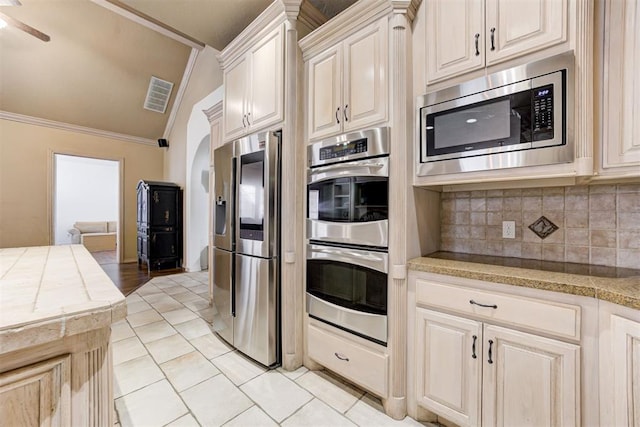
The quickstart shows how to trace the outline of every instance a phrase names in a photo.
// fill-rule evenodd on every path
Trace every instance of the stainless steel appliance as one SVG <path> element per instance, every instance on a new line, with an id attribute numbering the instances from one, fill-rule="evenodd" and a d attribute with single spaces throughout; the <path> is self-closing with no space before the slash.
<path id="1" fill-rule="evenodd" d="M 573 142 L 573 52 L 567 52 L 544 60 L 513 68 L 419 97 L 420 149 L 416 173 L 420 176 L 572 162 L 575 157 Z"/>
<path id="2" fill-rule="evenodd" d="M 389 128 L 377 128 L 348 134 L 315 143 L 309 146 L 307 238 L 307 262 L 306 305 L 308 314 L 312 317 L 386 346 L 387 336 L 387 288 L 388 256 Z"/>
<path id="3" fill-rule="evenodd" d="M 227 144 L 215 150 L 214 157 L 215 182 L 214 237 L 214 276 L 213 299 L 218 312 L 214 319 L 213 327 L 220 336 L 243 353 L 266 366 L 280 364 L 279 220 L 279 158 L 280 132 L 262 132 Z"/>

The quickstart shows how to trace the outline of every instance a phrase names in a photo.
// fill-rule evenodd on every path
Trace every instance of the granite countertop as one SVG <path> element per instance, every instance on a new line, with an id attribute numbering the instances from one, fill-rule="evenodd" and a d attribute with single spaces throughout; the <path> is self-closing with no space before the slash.
<path id="1" fill-rule="evenodd" d="M 57 340 L 72 335 L 108 326 L 126 316 L 126 305 L 124 296 L 117 288 L 83 245 L 66 245 L 64 246 L 9 248 L 0 249 L 0 354 Z"/>
<path id="2" fill-rule="evenodd" d="M 428 272 L 459 277 L 565 293 L 596 298 L 635 309 L 640 309 L 640 269 L 628 269 L 589 265 L 509 258 L 493 256 L 462 254 L 447 252 L 437 252 L 426 256 L 410 260 L 408 264 L 411 270 Z"/>

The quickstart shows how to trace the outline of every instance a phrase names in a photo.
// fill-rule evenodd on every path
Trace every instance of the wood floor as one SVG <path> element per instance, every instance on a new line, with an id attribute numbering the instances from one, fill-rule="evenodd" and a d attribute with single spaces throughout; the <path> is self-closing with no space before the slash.
<path id="1" fill-rule="evenodd" d="M 139 267 L 136 262 L 117 264 L 115 251 L 102 251 L 100 252 L 92 252 L 93 256 L 106 273 L 125 296 L 133 292 L 154 277 L 171 274 L 182 273 L 183 269 L 172 269 L 153 271 L 149 274 L 145 265 Z"/>

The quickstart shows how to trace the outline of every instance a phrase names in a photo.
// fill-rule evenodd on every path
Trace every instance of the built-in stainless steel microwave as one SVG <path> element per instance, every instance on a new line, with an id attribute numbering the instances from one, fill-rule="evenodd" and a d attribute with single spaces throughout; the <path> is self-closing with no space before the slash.
<path id="1" fill-rule="evenodd" d="M 506 70 L 419 97 L 418 104 L 420 139 L 417 174 L 422 176 L 552 164 L 573 162 L 575 157 L 573 142 L 573 51 L 540 61 Z"/>

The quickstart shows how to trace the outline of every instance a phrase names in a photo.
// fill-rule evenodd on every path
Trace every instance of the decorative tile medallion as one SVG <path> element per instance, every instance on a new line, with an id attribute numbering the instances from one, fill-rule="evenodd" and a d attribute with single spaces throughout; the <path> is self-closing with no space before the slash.
<path id="1" fill-rule="evenodd" d="M 542 239 L 544 239 L 560 228 L 544 216 L 541 217 L 527 227 Z"/>

